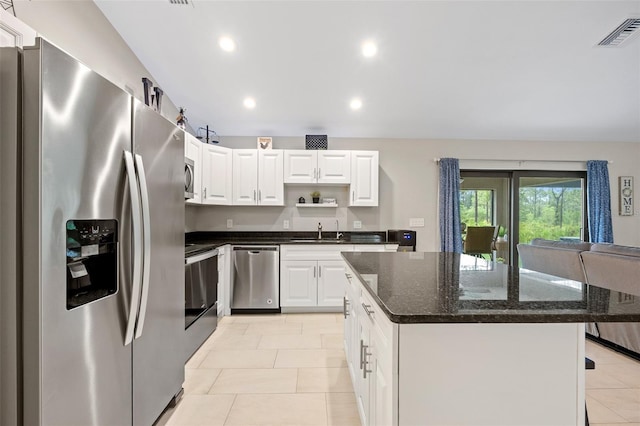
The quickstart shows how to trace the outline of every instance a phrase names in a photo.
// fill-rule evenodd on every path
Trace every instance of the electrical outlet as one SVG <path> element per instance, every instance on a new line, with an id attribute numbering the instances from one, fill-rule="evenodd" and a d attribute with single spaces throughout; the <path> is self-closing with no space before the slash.
<path id="1" fill-rule="evenodd" d="M 424 227 L 425 225 L 425 223 L 424 218 L 410 218 L 409 222 L 409 226 L 412 227 Z"/>
<path id="2" fill-rule="evenodd" d="M 353 224 L 353 228 L 356 229 L 361 229 L 362 227 L 362 222 L 360 221 L 354 221 Z"/>
<path id="3" fill-rule="evenodd" d="M 289 229 L 290 225 L 290 224 L 289 220 L 283 220 L 283 229 Z"/>
<path id="4" fill-rule="evenodd" d="M 227 228 L 232 228 L 233 226 L 233 220 L 231 219 L 227 219 L 227 225 L 226 223 Z"/>

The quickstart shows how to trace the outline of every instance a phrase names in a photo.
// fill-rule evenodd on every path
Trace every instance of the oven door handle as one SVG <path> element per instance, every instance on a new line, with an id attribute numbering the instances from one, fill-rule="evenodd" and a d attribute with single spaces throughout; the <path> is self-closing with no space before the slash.
<path id="1" fill-rule="evenodd" d="M 185 258 L 185 264 L 188 265 L 202 261 L 216 256 L 220 253 L 218 249 L 214 249 L 204 253 L 188 257 Z"/>

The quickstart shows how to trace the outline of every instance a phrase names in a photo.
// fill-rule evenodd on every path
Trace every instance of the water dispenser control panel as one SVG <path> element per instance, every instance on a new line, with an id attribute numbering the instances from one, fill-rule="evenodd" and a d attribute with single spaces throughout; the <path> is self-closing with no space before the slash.
<path id="1" fill-rule="evenodd" d="M 72 309 L 116 293 L 118 286 L 118 249 L 118 222 L 114 220 L 68 220 L 66 226 L 67 291 L 67 309 Z"/>

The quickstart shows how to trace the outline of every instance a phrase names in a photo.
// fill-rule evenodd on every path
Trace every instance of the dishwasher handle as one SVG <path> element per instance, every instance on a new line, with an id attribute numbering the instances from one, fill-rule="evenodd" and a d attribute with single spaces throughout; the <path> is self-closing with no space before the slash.
<path id="1" fill-rule="evenodd" d="M 259 246 L 261 247 L 253 246 L 234 246 L 232 251 L 247 251 L 251 254 L 256 254 L 263 251 L 279 251 L 279 247 L 275 246 Z"/>

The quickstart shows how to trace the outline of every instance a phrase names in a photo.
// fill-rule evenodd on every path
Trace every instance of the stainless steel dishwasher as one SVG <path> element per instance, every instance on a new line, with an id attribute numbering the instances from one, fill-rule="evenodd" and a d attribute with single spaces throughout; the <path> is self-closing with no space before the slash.
<path id="1" fill-rule="evenodd" d="M 248 246 L 232 246 L 233 260 L 233 272 L 231 294 L 231 303 L 232 313 L 239 313 L 243 311 L 280 311 L 279 298 L 279 246 L 265 246 L 252 245 Z"/>

